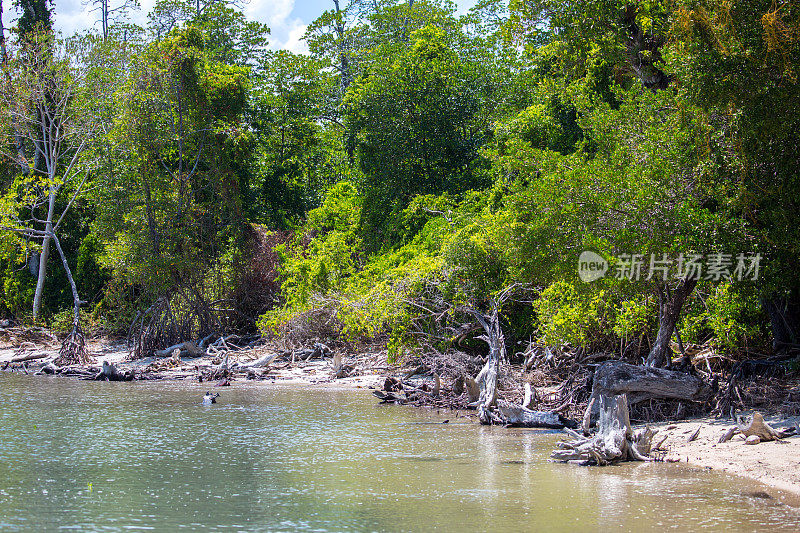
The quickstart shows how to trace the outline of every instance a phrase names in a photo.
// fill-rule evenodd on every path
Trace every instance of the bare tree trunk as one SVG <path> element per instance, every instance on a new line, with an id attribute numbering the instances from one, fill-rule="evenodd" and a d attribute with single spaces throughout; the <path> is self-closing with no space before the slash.
<path id="1" fill-rule="evenodd" d="M 340 72 L 340 85 L 343 98 L 349 86 L 350 82 L 350 75 L 349 62 L 345 42 L 345 34 L 344 25 L 342 21 L 342 12 L 341 12 L 339 0 L 333 0 L 335 8 L 336 20 L 335 27 L 337 35 L 339 39 L 338 50 L 339 48 Z"/>
<path id="2" fill-rule="evenodd" d="M 101 7 L 102 25 L 103 39 L 105 42 L 108 38 L 109 32 L 109 0 L 101 0 Z"/>
<path id="3" fill-rule="evenodd" d="M 407 26 L 411 10 L 413 8 L 414 0 L 408 0 L 408 9 L 405 15 L 403 23 L 401 38 L 402 43 L 407 41 Z"/>
<path id="4" fill-rule="evenodd" d="M 0 0 L 0 63 L 5 64 L 8 59 L 5 37 L 5 29 L 3 23 L 2 17 L 3 9 L 2 4 L 2 0 Z"/>
<path id="5" fill-rule="evenodd" d="M 46 235 L 43 240 L 42 252 L 39 259 L 39 267 L 38 276 L 33 305 L 33 317 L 36 321 L 41 309 L 43 289 L 46 276 L 47 262 L 49 258 L 50 241 L 53 234 L 53 220 L 55 205 L 56 190 L 51 185 L 48 204 L 48 211 L 45 230 Z"/>
<path id="6" fill-rule="evenodd" d="M 485 424 L 491 424 L 492 419 L 490 411 L 497 405 L 497 384 L 500 361 L 506 359 L 504 336 L 499 321 L 499 312 L 496 306 L 488 318 L 478 311 L 470 311 L 484 329 L 485 335 L 478 337 L 489 345 L 489 353 L 485 364 L 475 380 L 481 389 L 477 407 L 480 421 Z"/>
<path id="7" fill-rule="evenodd" d="M 50 232 L 51 237 L 61 258 L 64 269 L 69 282 L 73 298 L 73 326 L 70 335 L 63 341 L 59 357 L 57 360 L 60 365 L 72 363 L 87 364 L 93 361 L 86 351 L 85 340 L 80 324 L 80 306 L 83 302 L 80 300 L 76 284 L 66 257 L 59 240 L 55 233 Z"/>
<path id="8" fill-rule="evenodd" d="M 2 0 L 0 0 L 0 65 L 5 65 L 8 61 L 8 55 L 6 45 L 5 30 L 2 18 L 3 7 L 2 6 Z M 23 175 L 28 175 L 29 171 L 28 165 L 24 164 L 25 158 L 22 136 L 17 132 L 14 137 L 15 147 L 17 151 L 20 168 Z M 10 74 L 7 74 L 8 78 L 10 81 Z"/>
<path id="9" fill-rule="evenodd" d="M 684 304 L 688 296 L 694 289 L 699 281 L 695 279 L 683 279 L 672 294 L 666 291 L 660 295 L 659 327 L 656 339 L 646 361 L 647 366 L 654 367 L 665 367 L 670 361 L 670 342 Z"/>

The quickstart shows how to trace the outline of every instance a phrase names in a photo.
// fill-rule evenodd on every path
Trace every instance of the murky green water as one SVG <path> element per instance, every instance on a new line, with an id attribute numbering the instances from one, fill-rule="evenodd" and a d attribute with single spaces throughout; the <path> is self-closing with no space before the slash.
<path id="1" fill-rule="evenodd" d="M 0 374 L 0 531 L 132 531 L 143 530 L 170 531 L 551 531 L 742 530 L 799 531 L 800 515 L 794 508 L 748 495 L 760 487 L 729 476 L 666 464 L 641 464 L 595 469 L 549 463 L 546 459 L 558 435 L 541 431 L 488 428 L 455 419 L 441 425 L 446 415 L 376 404 L 368 392 L 242 383 L 221 390 L 220 404 L 204 408 L 199 402 L 205 387 L 179 383 L 104 383 Z"/>

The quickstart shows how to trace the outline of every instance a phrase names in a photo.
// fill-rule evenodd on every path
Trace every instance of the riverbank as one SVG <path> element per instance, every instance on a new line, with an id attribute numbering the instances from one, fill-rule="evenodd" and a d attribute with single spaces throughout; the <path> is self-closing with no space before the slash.
<path id="1" fill-rule="evenodd" d="M 658 457 L 669 462 L 687 463 L 752 479 L 779 490 L 791 493 L 800 503 L 800 437 L 796 436 L 777 441 L 748 445 L 740 435 L 725 443 L 719 443 L 719 438 L 733 425 L 729 419 L 700 418 L 669 423 L 650 424 L 660 431 L 654 442 L 660 442 Z M 278 347 L 265 345 L 228 352 L 224 365 L 239 370 L 220 380 L 209 382 L 209 386 L 232 384 L 236 385 L 250 379 L 286 384 L 331 385 L 348 388 L 382 388 L 387 376 L 400 374 L 400 367 L 386 364 L 386 354 L 381 352 L 345 356 L 342 361 L 348 372 L 337 378 L 331 357 L 305 359 L 300 352 L 283 352 L 266 366 L 243 370 L 248 364 L 278 352 Z M 87 340 L 87 349 L 96 364 L 80 368 L 87 376 L 99 372 L 105 362 L 133 372 L 143 379 L 182 380 L 195 381 L 224 364 L 220 357 L 207 356 L 192 358 L 143 358 L 132 361 L 129 346 L 122 340 L 99 338 Z M 60 344 L 57 338 L 43 334 L 25 341 L 13 337 L 0 344 L 0 369 L 34 373 L 57 357 Z M 800 417 L 782 418 L 773 415 L 766 420 L 777 428 L 800 422 Z M 36 357 L 25 361 L 11 362 L 27 357 Z M 443 384 L 442 393 L 449 389 L 449 384 Z M 690 438 L 697 430 L 697 435 L 689 442 Z"/>
<path id="2" fill-rule="evenodd" d="M 212 379 L 210 385 L 249 379 L 267 380 L 276 382 L 316 384 L 335 382 L 343 386 L 359 388 L 376 387 L 393 367 L 386 365 L 386 353 L 366 353 L 344 357 L 342 362 L 346 370 L 337 377 L 333 369 L 331 358 L 309 353 L 285 351 L 276 346 L 266 345 L 227 351 L 215 356 L 205 355 L 198 357 L 148 357 L 133 359 L 131 349 L 124 339 L 102 338 L 86 339 L 86 350 L 95 363 L 88 365 L 72 365 L 65 367 L 67 375 L 96 374 L 100 372 L 104 363 L 115 366 L 122 372 L 133 372 L 137 379 L 158 380 L 201 380 L 223 367 L 231 370 L 220 379 Z M 29 340 L 21 341 L 13 336 L 0 343 L 0 369 L 33 373 L 38 372 L 58 357 L 61 344 L 54 336 L 42 332 L 34 336 L 28 335 Z M 246 368 L 247 365 L 271 354 L 278 354 L 271 363 L 262 367 Z"/>

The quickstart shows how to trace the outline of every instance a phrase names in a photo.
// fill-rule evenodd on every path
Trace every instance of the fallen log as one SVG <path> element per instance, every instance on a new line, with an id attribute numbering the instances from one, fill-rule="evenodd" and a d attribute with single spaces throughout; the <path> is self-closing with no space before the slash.
<path id="1" fill-rule="evenodd" d="M 331 354 L 330 348 L 321 343 L 315 343 L 313 348 L 307 348 L 296 350 L 292 353 L 292 359 L 298 359 L 304 361 L 309 361 L 316 358 L 323 359 Z"/>
<path id="2" fill-rule="evenodd" d="M 733 437 L 740 432 L 739 428 L 734 426 L 730 428 L 719 438 L 718 443 L 723 443 L 727 442 L 733 438 Z"/>
<path id="3" fill-rule="evenodd" d="M 562 441 L 557 444 L 559 448 L 551 453 L 551 459 L 562 462 L 578 462 L 584 465 L 606 465 L 623 461 L 648 461 L 653 437 L 657 431 L 648 427 L 634 431 L 630 423 L 627 395 L 623 394 L 616 396 L 600 395 L 599 400 L 599 414 L 598 431 L 594 436 L 586 437 L 569 429 L 564 430 L 575 439 L 571 441 Z"/>
<path id="4" fill-rule="evenodd" d="M 520 405 L 513 404 L 498 399 L 496 410 L 492 411 L 492 415 L 498 417 L 498 423 L 509 427 L 543 428 L 562 429 L 566 427 L 574 429 L 578 426 L 577 422 L 566 418 L 559 414 L 554 412 L 544 411 L 535 411 Z"/>
<path id="5" fill-rule="evenodd" d="M 387 391 L 373 390 L 371 393 L 382 401 L 380 403 L 393 403 L 401 405 L 407 402 L 407 397 L 402 390 L 398 392 Z"/>
<path id="6" fill-rule="evenodd" d="M 250 369 L 260 368 L 264 368 L 270 365 L 280 354 L 280 352 L 274 352 L 276 353 L 268 354 L 251 362 L 245 363 L 237 363 L 237 368 L 245 370 Z"/>
<path id="7" fill-rule="evenodd" d="M 162 350 L 155 351 L 154 355 L 158 357 L 166 357 L 171 356 L 176 349 L 180 351 L 180 356 L 194 358 L 205 356 L 206 354 L 205 350 L 200 349 L 194 341 L 186 341 L 181 343 L 171 346 Z"/>
<path id="8" fill-rule="evenodd" d="M 634 365 L 615 360 L 602 363 L 595 371 L 589 403 L 584 418 L 584 433 L 589 428 L 589 423 L 598 413 L 599 403 L 594 400 L 602 396 L 612 397 L 625 394 L 630 405 L 654 398 L 677 399 L 691 401 L 701 401 L 710 397 L 711 389 L 701 378 L 682 372 L 650 367 Z"/>
<path id="9" fill-rule="evenodd" d="M 51 361 L 41 367 L 41 368 L 37 374 L 53 375 L 58 373 L 60 369 Z"/>
<path id="10" fill-rule="evenodd" d="M 650 367 L 632 365 L 619 361 L 608 361 L 601 364 L 595 372 L 592 389 L 592 397 L 607 396 L 626 395 L 631 405 L 653 398 L 661 398 L 700 401 L 707 399 L 711 391 L 710 387 L 698 377 L 682 372 Z"/>
<path id="11" fill-rule="evenodd" d="M 11 358 L 9 362 L 12 363 L 23 362 L 40 359 L 48 357 L 50 354 L 42 352 L 44 353 L 38 353 L 18 356 Z"/>

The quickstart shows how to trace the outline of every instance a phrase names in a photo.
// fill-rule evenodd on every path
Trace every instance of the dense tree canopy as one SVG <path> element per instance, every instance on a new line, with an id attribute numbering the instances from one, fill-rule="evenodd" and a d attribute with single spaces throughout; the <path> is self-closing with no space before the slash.
<path id="1" fill-rule="evenodd" d="M 800 279 L 793 265 L 800 250 L 798 227 L 800 11 L 792 1 L 628 1 L 482 0 L 463 17 L 446 0 L 331 1 L 307 30 L 308 55 L 269 49 L 269 28 L 247 18 L 234 3 L 160 0 L 151 12 L 148 28 L 135 28 L 118 17 L 98 35 L 46 37 L 107 58 L 64 103 L 96 117 L 84 148 L 70 147 L 48 175 L 39 160 L 20 159 L 19 138 L 33 154 L 45 137 L 31 136 L 22 119 L 36 119 L 31 97 L 14 92 L 32 58 L 24 45 L 50 35 L 52 4 L 25 2 L 3 58 L 3 111 L 19 115 L 4 133 L 0 171 L 7 206 L 21 206 L 66 183 L 71 161 L 86 172 L 84 186 L 65 185 L 53 199 L 63 217 L 61 241 L 83 298 L 92 301 L 91 323 L 122 330 L 139 311 L 168 308 L 194 328 L 206 323 L 316 338 L 384 342 L 396 356 L 411 346 L 446 350 L 445 322 L 462 307 L 485 308 L 507 287 L 525 287 L 525 294 L 504 317 L 509 341 L 520 338 L 611 350 L 661 366 L 671 361 L 671 338 L 733 352 L 800 341 Z M 26 239 L 9 223 L 0 243 L 3 312 L 23 317 L 30 306 L 35 278 L 25 267 L 46 241 L 42 202 L 36 200 Z M 58 265 L 45 281 L 45 319 L 52 320 L 71 301 Z M 607 261 L 607 275 L 590 283 L 581 282 L 576 264 L 585 250 Z M 41 108 L 52 112 L 58 92 L 43 92 Z M 81 70 L 78 57 L 63 64 Z"/>

